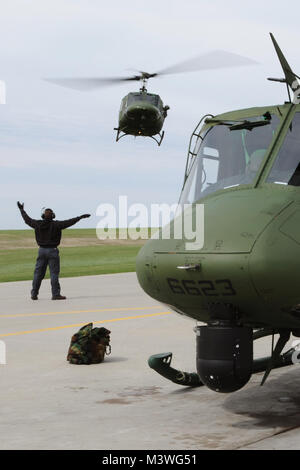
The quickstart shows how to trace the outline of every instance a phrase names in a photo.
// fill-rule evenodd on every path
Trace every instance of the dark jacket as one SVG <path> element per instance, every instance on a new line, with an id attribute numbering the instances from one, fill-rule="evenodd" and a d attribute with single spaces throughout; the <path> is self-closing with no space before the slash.
<path id="1" fill-rule="evenodd" d="M 31 227 L 35 230 L 35 236 L 37 243 L 40 247 L 56 247 L 60 244 L 61 238 L 61 230 L 76 224 L 82 217 L 77 217 L 63 221 L 59 221 L 43 219 L 39 220 L 31 219 L 25 211 L 24 209 L 20 210 L 20 211 L 25 223 Z"/>

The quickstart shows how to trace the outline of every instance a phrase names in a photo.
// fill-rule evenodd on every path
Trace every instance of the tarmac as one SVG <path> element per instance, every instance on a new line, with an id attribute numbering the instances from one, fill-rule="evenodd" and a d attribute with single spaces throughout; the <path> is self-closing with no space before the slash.
<path id="1" fill-rule="evenodd" d="M 262 374 L 255 374 L 244 388 L 232 394 L 219 394 L 204 387 L 192 388 L 179 386 L 165 379 L 148 367 L 147 360 L 150 355 L 163 352 L 173 352 L 172 366 L 180 370 L 195 372 L 196 339 L 193 330 L 196 322 L 177 314 L 147 296 L 138 285 L 135 273 L 61 278 L 62 292 L 68 300 L 52 301 L 49 280 L 43 282 L 38 301 L 30 300 L 31 281 L 0 283 L 1 312 L 0 345 L 0 375 L 1 379 L 0 398 L 0 450 L 7 450 L 77 450 L 187 450 L 258 449 L 300 449 L 300 367 L 295 365 L 273 371 L 264 386 L 260 386 Z M 111 332 L 112 352 L 102 364 L 86 365 L 73 365 L 65 361 L 71 337 L 81 326 L 89 322 L 108 328 Z M 263 338 L 255 342 L 256 355 L 268 355 L 270 351 L 270 339 Z"/>

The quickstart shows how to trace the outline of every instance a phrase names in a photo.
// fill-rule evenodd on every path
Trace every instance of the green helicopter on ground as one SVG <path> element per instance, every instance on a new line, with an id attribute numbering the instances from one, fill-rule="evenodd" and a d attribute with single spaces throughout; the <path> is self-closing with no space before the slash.
<path id="1" fill-rule="evenodd" d="M 284 78 L 270 79 L 286 84 L 293 94 L 285 104 L 250 108 L 225 113 L 217 116 L 207 115 L 200 121 L 191 138 L 180 201 L 183 211 L 166 227 L 162 228 L 159 235 L 145 244 L 138 254 L 136 269 L 140 286 L 153 298 L 167 305 L 176 312 L 200 322 L 196 327 L 197 361 L 197 373 L 181 372 L 170 367 L 172 354 L 164 353 L 151 356 L 149 366 L 177 384 L 195 386 L 205 385 L 215 391 L 227 393 L 240 389 L 247 383 L 253 373 L 264 372 L 263 384 L 272 369 L 299 362 L 297 346 L 282 353 L 291 335 L 300 338 L 300 103 L 300 87 L 297 76 L 291 69 L 272 34 L 272 40 L 284 73 Z M 204 228 L 196 226 L 196 230 L 204 230 L 204 244 L 192 246 L 190 240 L 183 234 L 180 239 L 174 235 L 180 231 L 186 210 L 190 210 L 195 221 L 199 204 L 204 206 Z M 271 336 L 271 357 L 253 359 L 253 341 L 266 336 Z M 162 237 L 169 229 L 170 237 Z M 280 335 L 275 345 L 274 335 Z"/>

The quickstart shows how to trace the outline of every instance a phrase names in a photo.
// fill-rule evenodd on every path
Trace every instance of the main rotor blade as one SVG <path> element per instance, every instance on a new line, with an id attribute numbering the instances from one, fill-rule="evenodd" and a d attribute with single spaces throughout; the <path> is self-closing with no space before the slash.
<path id="1" fill-rule="evenodd" d="M 144 78 L 147 79 L 152 78 L 159 75 L 174 74 L 178 73 L 217 69 L 221 68 L 242 66 L 258 64 L 258 62 L 243 56 L 221 50 L 217 50 L 212 52 L 202 55 L 196 57 L 166 68 L 156 73 L 151 74 L 146 72 L 140 72 L 140 75 L 136 75 L 129 77 L 94 78 L 90 77 L 82 78 L 59 78 L 43 79 L 47 81 L 61 86 L 78 90 L 92 90 L 103 87 L 119 84 L 128 81 L 138 81 Z"/>
<path id="2" fill-rule="evenodd" d="M 190 72 L 204 70 L 216 69 L 228 67 L 232 67 L 252 65 L 258 64 L 258 62 L 243 56 L 237 54 L 224 51 L 220 50 L 216 50 L 193 58 L 169 67 L 159 71 L 156 75 L 173 74 L 177 73 Z"/>
<path id="3" fill-rule="evenodd" d="M 134 76 L 135 77 L 117 78 L 63 78 L 43 79 L 46 81 L 65 87 L 83 91 L 86 91 L 108 86 L 119 84 L 126 81 L 140 80 L 140 77 Z"/>

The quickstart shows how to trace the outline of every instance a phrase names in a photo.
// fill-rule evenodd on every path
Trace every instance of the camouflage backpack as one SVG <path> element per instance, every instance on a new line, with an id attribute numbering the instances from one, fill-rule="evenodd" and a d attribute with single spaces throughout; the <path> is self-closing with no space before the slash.
<path id="1" fill-rule="evenodd" d="M 94 364 L 103 362 L 105 355 L 111 354 L 110 339 L 110 331 L 102 327 L 101 328 L 93 327 L 93 323 L 89 323 L 81 328 L 77 333 L 72 336 L 68 352 L 67 359 L 71 364 Z"/>

